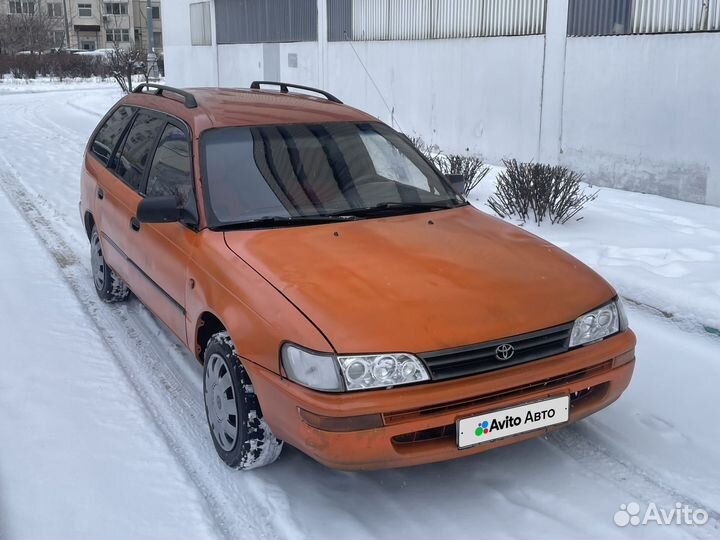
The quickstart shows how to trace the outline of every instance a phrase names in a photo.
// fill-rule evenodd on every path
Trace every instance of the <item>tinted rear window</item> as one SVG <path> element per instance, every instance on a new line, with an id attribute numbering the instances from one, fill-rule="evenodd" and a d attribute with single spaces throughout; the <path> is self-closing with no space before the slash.
<path id="1" fill-rule="evenodd" d="M 107 120 L 99 130 L 91 146 L 91 151 L 103 164 L 107 166 L 112 155 L 113 151 L 134 111 L 134 108 L 123 106 L 116 110 Z"/>
<path id="2" fill-rule="evenodd" d="M 136 190 L 140 188 L 151 153 L 160 130 L 165 124 L 164 120 L 141 111 L 137 115 L 127 136 L 115 168 L 117 174 L 131 187 Z"/>
<path id="3" fill-rule="evenodd" d="M 168 124 L 163 133 L 160 140 L 148 174 L 148 182 L 144 193 L 149 197 L 177 196 L 183 205 L 193 210 L 195 206 L 191 168 L 190 146 L 187 137 L 183 131 L 172 124 Z"/>

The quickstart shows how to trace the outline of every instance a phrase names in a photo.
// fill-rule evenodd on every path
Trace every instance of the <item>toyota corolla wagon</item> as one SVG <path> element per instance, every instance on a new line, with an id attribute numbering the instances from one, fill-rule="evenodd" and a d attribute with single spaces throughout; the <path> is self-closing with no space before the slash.
<path id="1" fill-rule="evenodd" d="M 178 89 L 147 83 L 119 101 L 102 120 L 88 142 L 83 168 L 80 211 L 91 246 L 92 275 L 99 296 L 108 303 L 126 299 L 131 291 L 204 365 L 204 400 L 210 435 L 220 457 L 230 468 L 249 469 L 274 462 L 286 442 L 328 466 L 347 470 L 398 467 L 463 457 L 541 435 L 585 417 L 615 401 L 629 384 L 635 362 L 635 341 L 616 293 L 605 280 L 557 247 L 470 206 L 457 187 L 457 177 L 445 177 L 415 149 L 409 139 L 373 117 L 345 105 L 328 92 L 284 83 L 253 82 L 250 89 Z"/>

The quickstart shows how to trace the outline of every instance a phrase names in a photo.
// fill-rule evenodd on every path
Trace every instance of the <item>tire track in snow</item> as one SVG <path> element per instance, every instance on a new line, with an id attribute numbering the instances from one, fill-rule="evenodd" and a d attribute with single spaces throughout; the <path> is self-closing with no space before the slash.
<path id="1" fill-rule="evenodd" d="M 196 362 L 157 325 L 154 332 L 143 323 L 142 315 L 131 305 L 106 305 L 95 295 L 89 270 L 79 250 L 65 241 L 65 236 L 71 234 L 62 217 L 56 213 L 49 203 L 26 191 L 5 156 L 0 157 L 6 168 L 0 171 L 0 187 L 11 203 L 33 230 L 39 240 L 55 260 L 62 275 L 106 344 L 108 349 L 144 404 L 148 414 L 158 427 L 172 452 L 199 490 L 219 531 L 228 539 L 244 537 L 261 538 L 302 537 L 297 526 L 286 516 L 277 520 L 277 513 L 286 514 L 287 502 L 278 499 L 277 490 L 271 490 L 270 496 L 265 496 L 268 487 L 254 472 L 236 473 L 226 468 L 216 456 L 208 435 L 200 391 L 191 378 L 182 376 L 182 372 L 191 370 Z M 196 379 L 200 381 L 200 371 L 195 364 Z"/>
<path id="2" fill-rule="evenodd" d="M 695 509 L 704 509 L 708 514 L 709 520 L 705 525 L 682 529 L 699 539 L 720 539 L 720 512 L 672 487 L 655 473 L 648 471 L 597 442 L 592 432 L 593 428 L 587 422 L 572 425 L 548 434 L 545 438 L 547 442 L 580 464 L 586 470 L 612 483 L 630 495 L 638 502 L 655 502 L 658 507 L 672 509 L 677 502 Z M 621 501 L 628 504 L 631 500 Z"/>

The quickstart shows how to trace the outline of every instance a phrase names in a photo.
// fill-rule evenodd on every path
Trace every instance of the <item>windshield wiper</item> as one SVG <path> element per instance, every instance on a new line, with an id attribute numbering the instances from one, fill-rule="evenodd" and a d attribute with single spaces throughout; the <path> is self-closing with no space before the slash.
<path id="1" fill-rule="evenodd" d="M 225 223 L 212 227 L 214 230 L 237 229 L 248 229 L 270 227 L 286 227 L 351 221 L 355 219 L 355 216 L 345 215 L 315 215 L 311 216 L 267 216 L 241 221 Z"/>
<path id="2" fill-rule="evenodd" d="M 351 208 L 330 213 L 328 216 L 335 217 L 339 216 L 348 217 L 354 217 L 367 216 L 375 214 L 381 215 L 390 212 L 398 212 L 405 213 L 420 212 L 455 208 L 464 204 L 450 201 L 444 203 L 434 202 L 387 202 L 364 208 Z"/>

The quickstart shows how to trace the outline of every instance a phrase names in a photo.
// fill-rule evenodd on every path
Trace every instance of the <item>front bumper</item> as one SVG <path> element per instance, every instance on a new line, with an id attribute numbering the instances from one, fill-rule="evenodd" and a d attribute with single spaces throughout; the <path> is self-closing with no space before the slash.
<path id="1" fill-rule="evenodd" d="M 461 450 L 456 447 L 455 422 L 461 418 L 551 397 L 571 395 L 570 424 L 607 406 L 617 399 L 629 384 L 634 366 L 635 335 L 629 330 L 600 342 L 559 355 L 475 376 L 390 389 L 338 394 L 323 393 L 307 389 L 251 362 L 245 363 L 259 399 L 264 416 L 276 435 L 325 465 L 343 470 L 365 470 L 408 466 L 463 457 L 545 434 L 566 424 L 545 428 Z M 338 419 L 378 414 L 382 415 L 383 427 L 354 431 L 325 431 L 311 426 L 300 417 L 300 409 L 316 415 Z"/>

